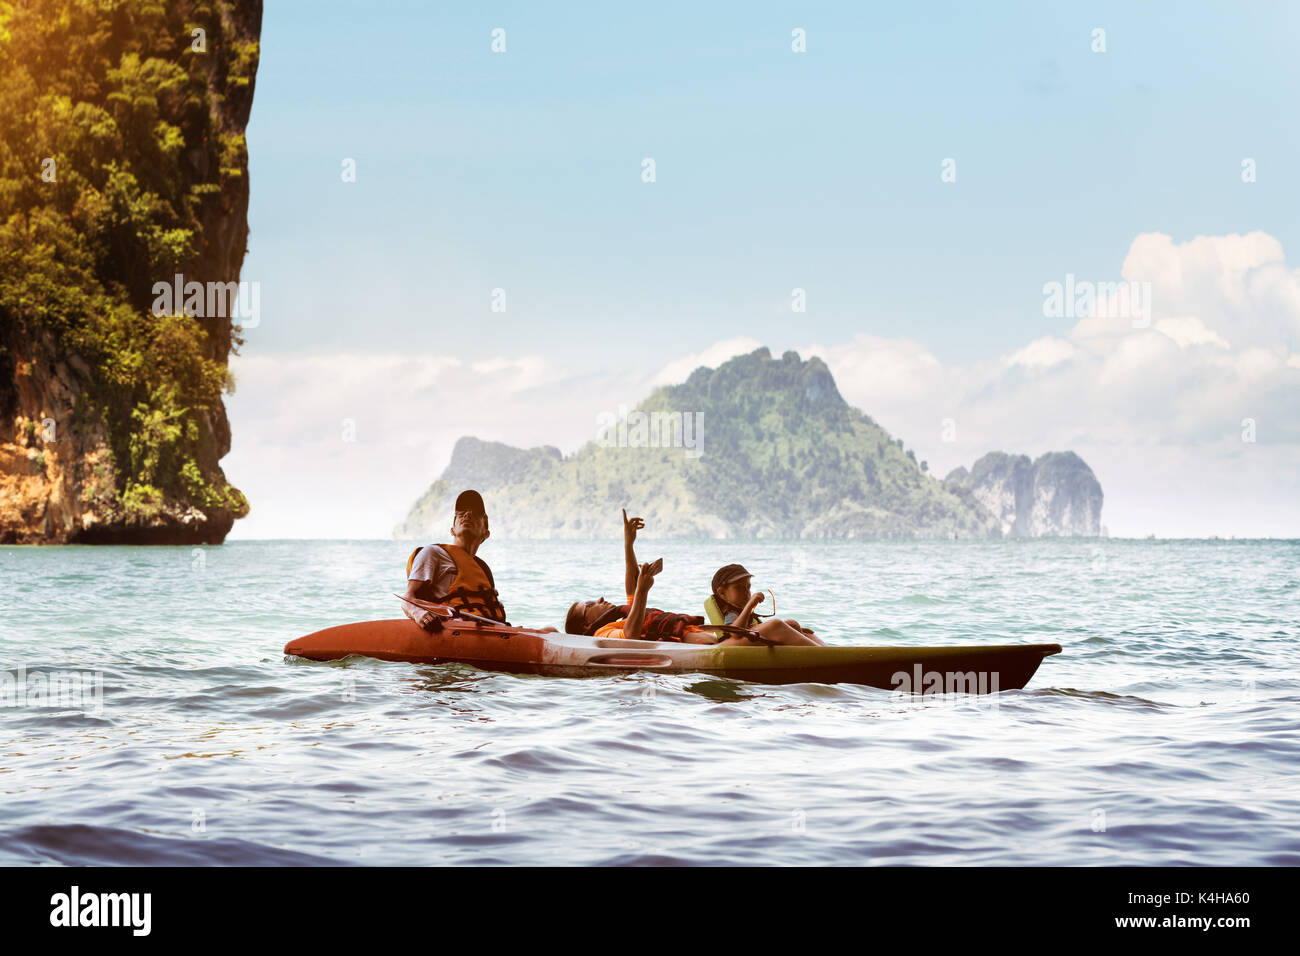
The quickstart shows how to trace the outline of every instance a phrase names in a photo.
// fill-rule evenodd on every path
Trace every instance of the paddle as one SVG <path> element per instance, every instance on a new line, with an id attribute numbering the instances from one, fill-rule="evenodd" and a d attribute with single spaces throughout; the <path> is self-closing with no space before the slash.
<path id="1" fill-rule="evenodd" d="M 777 642 L 764 638 L 757 631 L 733 625 L 723 624 L 718 625 L 706 623 L 698 626 L 705 630 L 717 631 L 727 634 L 732 634 L 745 637 L 768 646 L 776 646 Z"/>
<path id="2" fill-rule="evenodd" d="M 452 606 L 435 604 L 418 599 L 405 596 L 394 592 L 393 596 L 406 603 L 435 613 L 437 617 L 447 620 L 454 619 L 464 619 L 480 624 L 495 626 L 511 626 L 506 622 L 498 621 L 458 609 Z"/>

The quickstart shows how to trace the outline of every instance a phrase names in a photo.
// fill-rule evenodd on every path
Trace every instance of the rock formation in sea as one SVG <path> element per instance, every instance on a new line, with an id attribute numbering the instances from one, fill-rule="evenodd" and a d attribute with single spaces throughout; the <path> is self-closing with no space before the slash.
<path id="1" fill-rule="evenodd" d="M 1046 453 L 1032 462 L 1027 456 L 994 451 L 978 459 L 969 472 L 964 467 L 952 470 L 943 483 L 953 491 L 966 490 L 997 518 L 1002 535 L 1014 537 L 1070 536 L 1100 536 L 1103 490 L 1091 469 L 1074 451 Z"/>
<path id="2" fill-rule="evenodd" d="M 1089 468 L 1073 453 L 1043 456 L 1037 463 L 997 453 L 977 461 L 973 481 L 963 468 L 941 483 L 903 442 L 843 399 L 827 366 L 817 357 L 804 361 L 793 351 L 776 358 L 764 347 L 713 368 L 698 368 L 683 384 L 658 389 L 604 435 L 567 457 L 551 446 L 523 449 L 467 436 L 458 441 L 445 472 L 427 489 L 393 533 L 399 538 L 444 540 L 454 496 L 465 488 L 475 487 L 485 495 L 494 535 L 518 538 L 597 538 L 621 534 L 620 507 L 646 518 L 648 535 L 685 538 L 937 538 L 1099 534 L 1101 491 Z"/>

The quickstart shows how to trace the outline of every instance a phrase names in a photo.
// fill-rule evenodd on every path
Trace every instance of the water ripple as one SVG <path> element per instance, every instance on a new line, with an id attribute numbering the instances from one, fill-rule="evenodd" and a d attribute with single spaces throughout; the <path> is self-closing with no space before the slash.
<path id="1" fill-rule="evenodd" d="M 0 548 L 0 594 L 15 581 L 43 583 L 36 600 L 0 615 L 0 671 L 75 671 L 98 681 L 103 697 L 74 706 L 0 707 L 0 863 L 81 865 L 568 864 L 1300 865 L 1300 744 L 1293 730 L 1300 705 L 1300 543 L 1042 541 L 998 542 L 654 542 L 668 569 L 655 590 L 662 605 L 695 610 L 716 566 L 742 559 L 782 608 L 835 643 L 911 644 L 1049 641 L 1064 645 L 1023 692 L 919 704 L 873 688 L 808 684 L 770 687 L 692 675 L 638 674 L 577 681 L 487 673 L 462 665 L 400 665 L 359 658 L 325 664 L 283 658 L 284 641 L 330 624 L 392 616 L 406 546 L 399 542 L 254 542 L 207 549 L 197 565 L 189 548 Z M 618 575 L 616 545 L 490 542 L 486 555 L 520 620 L 559 624 L 569 600 Z"/>

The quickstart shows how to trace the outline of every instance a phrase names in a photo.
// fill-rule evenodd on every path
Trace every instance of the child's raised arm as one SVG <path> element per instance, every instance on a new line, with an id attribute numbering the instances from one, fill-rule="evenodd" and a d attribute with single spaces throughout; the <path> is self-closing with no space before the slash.
<path id="1" fill-rule="evenodd" d="M 644 527 L 643 519 L 636 517 L 629 519 L 625 509 L 622 509 L 624 529 L 625 563 L 625 593 L 631 595 L 636 590 L 638 575 L 638 565 L 636 559 L 634 547 L 636 532 Z"/>
<path id="2" fill-rule="evenodd" d="M 647 595 L 653 584 L 654 577 L 662 567 L 662 559 L 657 559 L 656 562 L 640 566 L 637 579 L 633 588 L 633 597 L 628 616 L 623 624 L 623 635 L 629 639 L 640 638 L 646 610 Z"/>

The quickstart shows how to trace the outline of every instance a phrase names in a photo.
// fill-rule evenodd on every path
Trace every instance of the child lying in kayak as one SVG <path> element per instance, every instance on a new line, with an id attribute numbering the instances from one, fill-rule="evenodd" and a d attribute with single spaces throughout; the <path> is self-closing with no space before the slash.
<path id="1" fill-rule="evenodd" d="M 573 604 L 566 617 L 565 632 L 605 638 L 620 638 L 709 644 L 740 645 L 757 643 L 741 635 L 729 636 L 721 640 L 700 626 L 705 622 L 703 617 L 678 614 L 647 607 L 647 597 L 655 576 L 662 568 L 662 561 L 639 566 L 637 583 L 628 605 L 616 606 L 602 598 Z M 769 638 L 774 644 L 784 642 Z M 811 643 L 805 638 L 798 643 Z"/>
<path id="2" fill-rule="evenodd" d="M 647 607 L 647 597 L 655 576 L 662 570 L 662 559 L 639 566 L 636 581 L 628 597 L 629 603 L 621 606 L 614 605 L 602 598 L 594 601 L 576 602 L 569 608 L 565 624 L 565 632 L 605 638 L 620 638 L 712 644 L 717 643 L 715 636 L 701 627 L 704 623 L 704 617 L 678 614 Z"/>
<path id="3" fill-rule="evenodd" d="M 824 642 L 817 638 L 812 630 L 804 628 L 792 619 L 772 619 L 759 624 L 752 613 L 757 604 L 764 600 L 764 594 L 751 595 L 751 574 L 740 564 L 729 564 L 718 570 L 713 577 L 710 596 L 705 603 L 706 613 L 711 623 L 732 624 L 757 630 L 768 640 L 775 640 L 773 634 L 784 633 L 783 628 L 802 634 L 812 643 L 824 646 Z M 747 605 L 750 611 L 747 615 L 742 613 Z"/>
<path id="4" fill-rule="evenodd" d="M 729 636 L 721 640 L 702 627 L 704 617 L 677 614 L 647 607 L 647 597 L 656 576 L 662 569 L 662 558 L 650 564 L 637 565 L 634 549 L 635 532 L 645 526 L 641 518 L 628 519 L 624 510 L 625 546 L 625 584 L 628 594 L 628 605 L 616 606 L 602 598 L 596 601 L 574 602 L 566 617 L 565 632 L 607 638 L 620 638 L 732 645 L 762 644 L 740 635 Z M 779 622 L 767 621 L 755 629 L 767 642 L 783 644 L 806 644 L 821 643 Z M 747 618 L 761 598 L 761 594 L 752 598 L 743 609 L 742 619 Z"/>

